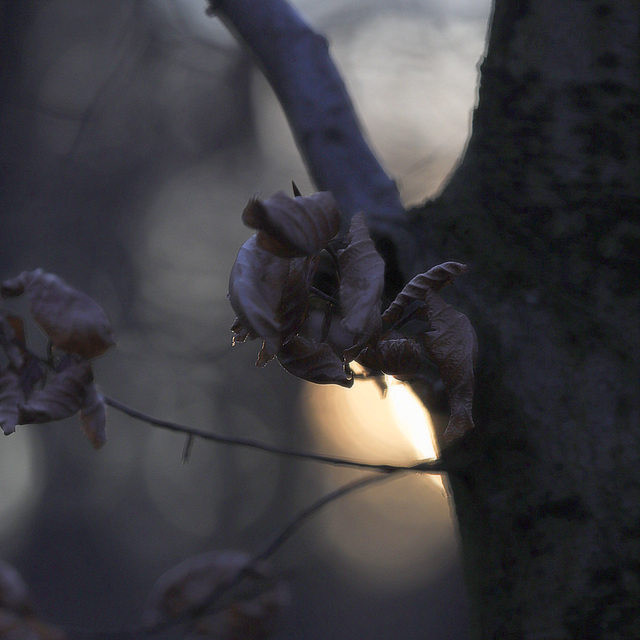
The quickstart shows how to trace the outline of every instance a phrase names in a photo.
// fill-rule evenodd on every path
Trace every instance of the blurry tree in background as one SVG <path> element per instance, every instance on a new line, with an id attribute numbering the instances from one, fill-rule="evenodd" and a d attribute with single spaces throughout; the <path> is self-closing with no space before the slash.
<path id="1" fill-rule="evenodd" d="M 472 319 L 480 341 L 474 431 L 443 451 L 453 495 L 469 592 L 473 638 L 632 638 L 640 636 L 640 482 L 638 278 L 640 186 L 640 14 L 635 0 L 532 1 L 517 4 L 496 0 L 471 139 L 459 166 L 436 198 L 400 217 L 368 210 L 369 224 L 389 258 L 390 292 L 414 273 L 451 258 L 472 264 L 472 273 L 448 294 Z M 302 419 L 290 413 L 298 391 L 276 370 L 256 377 L 247 358 L 225 355 L 225 296 L 230 244 L 245 238 L 236 215 L 253 191 L 280 189 L 292 176 L 306 192 L 310 182 L 268 154 L 274 124 L 253 100 L 260 88 L 245 53 L 226 41 L 195 34 L 179 4 L 166 3 L 174 18 L 149 3 L 12 2 L 2 7 L 2 181 L 3 269 L 8 274 L 39 265 L 64 276 L 105 303 L 121 331 L 119 354 L 97 376 L 113 395 L 152 404 L 154 413 L 297 445 L 309 444 L 311 433 L 282 427 Z M 52 618 L 70 625 L 107 625 L 116 611 L 126 623 L 159 570 L 204 547 L 256 548 L 264 533 L 319 491 L 314 469 L 265 460 L 256 454 L 210 454 L 198 445 L 184 470 L 176 461 L 177 439 L 146 434 L 129 422 L 97 457 L 91 457 L 58 427 L 22 440 L 21 469 L 8 472 L 15 486 L 27 487 L 5 511 L 16 522 L 2 540 Z M 393 591 L 354 588 L 355 564 L 343 563 L 344 581 L 335 580 L 342 560 L 328 565 L 318 530 L 292 540 L 286 555 L 299 589 L 281 637 L 450 637 L 464 634 L 464 606 L 455 595 L 457 581 L 444 571 Z M 305 157 L 318 187 L 340 191 L 318 177 L 332 157 Z M 451 151 L 425 153 L 428 166 L 444 165 Z M 226 18 L 249 3 L 214 3 Z M 381 103 L 394 93 L 388 85 L 373 94 Z M 248 176 L 248 194 L 230 176 Z M 445 30 L 455 31 L 442 16 L 431 16 Z M 395 42 L 412 32 L 405 21 Z M 127 589 L 127 575 L 140 578 Z M 418 137 L 409 127 L 404 140 Z M 391 115 L 402 119 L 402 104 Z"/>

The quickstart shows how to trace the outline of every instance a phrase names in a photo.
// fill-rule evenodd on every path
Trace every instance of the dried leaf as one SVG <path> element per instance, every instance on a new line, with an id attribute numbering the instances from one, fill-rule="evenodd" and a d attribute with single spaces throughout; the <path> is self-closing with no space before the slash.
<path id="1" fill-rule="evenodd" d="M 107 441 L 106 428 L 106 406 L 103 395 L 99 392 L 92 382 L 87 387 L 85 400 L 79 414 L 80 422 L 83 431 L 95 449 L 99 449 L 105 445 Z"/>
<path id="2" fill-rule="evenodd" d="M 268 565 L 263 562 L 256 566 L 250 565 L 250 555 L 241 552 L 228 551 L 207 553 L 187 559 L 164 574 L 154 585 L 143 615 L 143 624 L 149 630 L 174 620 L 188 622 L 198 638 L 209 638 L 217 640 L 256 640 L 265 638 L 273 623 L 275 616 L 288 602 L 288 592 L 285 585 L 271 577 Z M 225 606 L 209 612 L 204 611 L 204 607 L 225 589 Z"/>
<path id="3" fill-rule="evenodd" d="M 406 285 L 393 302 L 385 311 L 382 316 L 383 324 L 388 327 L 393 326 L 401 317 L 405 308 L 415 300 L 424 300 L 425 290 L 439 291 L 442 287 L 451 282 L 458 276 L 467 271 L 467 265 L 455 262 L 446 262 L 416 276 Z"/>
<path id="4" fill-rule="evenodd" d="M 474 427 L 472 416 L 472 404 L 474 389 L 474 368 L 477 351 L 477 341 L 475 333 L 467 317 L 446 303 L 437 292 L 428 287 L 425 290 L 426 315 L 432 326 L 431 330 L 423 334 L 424 344 L 430 358 L 435 362 L 444 383 L 450 406 L 450 417 L 444 435 L 445 440 L 450 442 L 456 439 Z"/>
<path id="5" fill-rule="evenodd" d="M 20 406 L 25 398 L 21 388 L 19 375 L 14 369 L 7 367 L 0 371 L 0 427 L 6 436 L 15 432 L 16 425 L 19 424 Z"/>
<path id="6" fill-rule="evenodd" d="M 307 302 L 306 290 L 308 278 L 306 260 L 289 260 L 275 256 L 258 246 L 256 235 L 243 244 L 239 251 L 230 276 L 228 297 L 232 306 L 238 317 L 233 327 L 240 327 L 239 336 L 263 337 L 268 353 L 275 354 L 286 337 L 301 325 L 305 317 Z"/>
<path id="7" fill-rule="evenodd" d="M 61 364 L 57 371 L 48 375 L 45 386 L 32 392 L 21 408 L 19 418 L 19 424 L 32 423 L 44 423 L 65 418 L 75 414 L 83 407 L 86 399 L 89 385 L 92 381 L 93 376 L 90 362 L 70 355 Z"/>
<path id="8" fill-rule="evenodd" d="M 1 294 L 6 297 L 17 296 L 25 293 L 29 302 L 31 312 L 35 320 L 44 330 L 57 348 L 88 358 L 97 357 L 115 344 L 112 335 L 112 329 L 106 314 L 100 305 L 85 294 L 71 287 L 56 275 L 46 273 L 41 269 L 29 272 L 23 272 L 15 278 L 4 281 L 0 289 Z"/>
<path id="9" fill-rule="evenodd" d="M 381 371 L 390 375 L 402 376 L 418 373 L 424 364 L 425 355 L 419 344 L 413 338 L 382 339 L 373 346 L 366 347 L 357 357 L 357 362 L 368 369 Z"/>
<path id="10" fill-rule="evenodd" d="M 384 284 L 384 261 L 377 252 L 366 225 L 363 213 L 358 213 L 353 217 L 347 237 L 347 247 L 337 252 L 340 272 L 339 296 L 342 317 L 341 325 L 353 335 L 356 342 L 362 342 L 381 329 L 380 302 Z"/>
<path id="11" fill-rule="evenodd" d="M 264 249 L 281 257 L 308 256 L 318 253 L 338 232 L 340 225 L 340 214 L 333 197 L 329 192 L 319 192 L 306 197 L 298 196 L 291 198 L 280 191 L 264 201 L 255 199 L 250 201 L 243 211 L 242 220 L 246 225 L 259 231 L 258 236 L 258 244 Z"/>
<path id="12" fill-rule="evenodd" d="M 293 375 L 308 381 L 320 384 L 337 384 L 344 387 L 351 387 L 354 379 L 346 373 L 343 361 L 338 357 L 327 343 L 316 343 L 301 336 L 294 336 L 284 343 L 277 355 L 278 362 Z"/>

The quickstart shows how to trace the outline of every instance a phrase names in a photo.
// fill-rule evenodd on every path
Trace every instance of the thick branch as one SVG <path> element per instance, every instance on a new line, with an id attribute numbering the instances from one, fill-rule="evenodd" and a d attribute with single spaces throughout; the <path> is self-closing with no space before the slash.
<path id="1" fill-rule="evenodd" d="M 411 236 L 403 229 L 406 217 L 395 183 L 386 174 L 366 143 L 345 86 L 329 53 L 326 39 L 312 30 L 297 12 L 283 0 L 219 0 L 210 7 L 240 39 L 245 42 L 254 55 L 282 105 L 300 152 L 318 189 L 331 191 L 344 215 L 344 226 L 357 211 L 365 211 L 370 229 L 377 234 L 391 238 L 397 247 L 402 245 L 404 254 L 412 244 Z"/>

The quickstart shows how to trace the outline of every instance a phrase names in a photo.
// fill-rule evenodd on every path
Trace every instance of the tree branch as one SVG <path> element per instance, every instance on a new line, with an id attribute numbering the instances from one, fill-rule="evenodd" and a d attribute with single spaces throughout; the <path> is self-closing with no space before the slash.
<path id="1" fill-rule="evenodd" d="M 395 465 L 363 462 L 311 452 L 299 451 L 289 449 L 250 438 L 225 436 L 201 429 L 154 417 L 131 407 L 113 398 L 103 395 L 105 403 L 111 407 L 133 418 L 151 425 L 183 434 L 191 438 L 196 437 L 206 440 L 228 445 L 252 448 L 274 454 L 310 460 L 340 466 L 371 470 L 387 474 L 399 471 L 411 471 L 425 473 L 446 473 L 446 465 L 441 459 L 420 461 L 410 465 Z"/>
<path id="2" fill-rule="evenodd" d="M 416 250 L 412 237 L 406 229 L 406 216 L 394 181 L 387 176 L 365 140 L 343 81 L 329 53 L 327 40 L 312 30 L 295 9 L 289 6 L 285 0 L 210 0 L 210 14 L 217 14 L 232 32 L 249 47 L 283 107 L 300 152 L 317 189 L 331 191 L 344 215 L 343 232 L 347 229 L 350 218 L 359 211 L 365 212 L 369 229 L 377 235 L 391 239 L 396 247 L 402 247 L 403 262 L 411 259 Z"/>

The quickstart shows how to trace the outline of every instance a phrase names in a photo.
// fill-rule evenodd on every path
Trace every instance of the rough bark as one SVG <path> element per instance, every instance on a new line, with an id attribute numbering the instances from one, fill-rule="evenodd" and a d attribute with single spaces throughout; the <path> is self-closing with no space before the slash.
<path id="1" fill-rule="evenodd" d="M 476 638 L 640 638 L 640 349 L 638 277 L 640 270 L 640 10 L 636 2 L 518 2 L 496 1 L 490 43 L 482 71 L 480 98 L 465 159 L 440 198 L 417 214 L 416 224 L 430 253 L 471 262 L 474 275 L 456 287 L 478 333 L 480 348 L 474 434 L 458 448 L 475 451 L 467 468 L 451 476 Z"/>
<path id="2" fill-rule="evenodd" d="M 640 10 L 636 0 L 530 0 L 519 2 L 496 0 L 472 137 L 463 161 L 440 197 L 411 213 L 412 237 L 420 242 L 421 254 L 414 261 L 412 244 L 397 246 L 406 277 L 446 259 L 471 263 L 472 272 L 448 292 L 473 321 L 480 343 L 475 414 L 476 429 L 442 453 L 456 469 L 450 477 L 470 594 L 474 639 L 640 638 L 640 330 L 638 326 L 640 255 Z M 331 157 L 307 158 L 308 167 L 331 162 Z M 323 189 L 333 189 L 332 180 L 317 180 Z M 406 223 L 402 216 L 388 219 L 399 227 Z M 323 101 L 323 89 L 318 87 L 313 99 Z"/>

